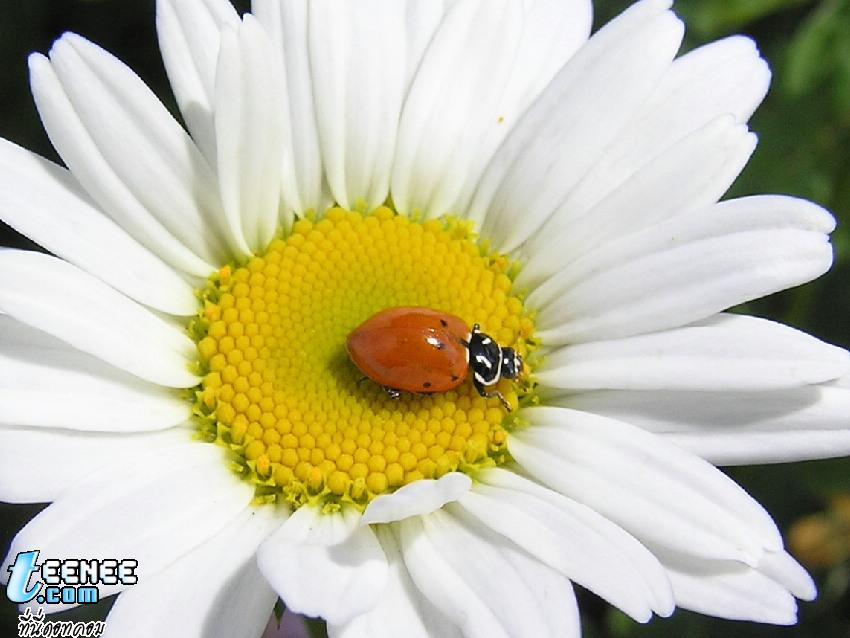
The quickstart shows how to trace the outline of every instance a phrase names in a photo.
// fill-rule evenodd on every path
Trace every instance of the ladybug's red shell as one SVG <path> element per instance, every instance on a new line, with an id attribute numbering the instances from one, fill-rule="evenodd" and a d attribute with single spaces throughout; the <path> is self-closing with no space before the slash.
<path id="1" fill-rule="evenodd" d="M 444 392 L 458 387 L 465 380 L 468 370 L 468 351 L 462 340 L 467 341 L 471 332 L 465 322 L 456 316 L 422 307 L 394 307 L 379 312 L 368 319 L 349 334 L 346 347 L 351 359 L 364 375 L 385 387 L 418 393 Z"/>

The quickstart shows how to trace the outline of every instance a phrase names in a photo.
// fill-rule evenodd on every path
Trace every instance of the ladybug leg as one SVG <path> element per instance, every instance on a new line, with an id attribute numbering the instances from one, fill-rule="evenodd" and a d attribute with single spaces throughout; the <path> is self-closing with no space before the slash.
<path id="1" fill-rule="evenodd" d="M 397 389 L 386 386 L 382 386 L 384 390 L 390 398 L 395 400 L 399 399 L 401 395 L 401 391 Z"/>
<path id="2" fill-rule="evenodd" d="M 472 381 L 475 388 L 481 397 L 486 397 L 487 393 L 484 385 L 474 377 Z"/>
<path id="3" fill-rule="evenodd" d="M 512 408 L 505 398 L 500 392 L 496 390 L 489 392 L 487 391 L 485 386 L 476 379 L 473 379 L 473 384 L 480 396 L 487 398 L 497 397 L 508 412 L 512 412 Z"/>

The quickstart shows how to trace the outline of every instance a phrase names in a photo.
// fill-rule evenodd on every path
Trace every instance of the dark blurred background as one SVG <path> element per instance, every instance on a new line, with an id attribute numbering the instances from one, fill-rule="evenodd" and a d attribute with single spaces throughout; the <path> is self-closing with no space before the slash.
<path id="1" fill-rule="evenodd" d="M 760 139 L 758 150 L 729 196 L 763 193 L 785 193 L 812 199 L 832 210 L 840 223 L 834 235 L 835 264 L 831 272 L 811 284 L 746 305 L 746 312 L 785 322 L 833 343 L 850 348 L 850 0 L 682 0 L 675 7 L 688 26 L 685 49 L 738 32 L 753 36 L 774 72 L 771 92 L 750 123 Z M 580 595 L 587 638 L 647 638 L 656 636 L 721 637 L 850 637 L 850 495 L 850 461 L 838 460 L 733 469 L 728 472 L 771 511 L 786 536 L 792 532 L 799 555 L 809 564 L 821 591 L 818 601 L 801 605 L 801 622 L 790 629 L 729 622 L 680 611 L 671 618 L 640 627 L 589 594 Z M 157 48 L 153 0 L 0 0 L 0 135 L 52 159 L 57 159 L 40 125 L 28 88 L 26 58 L 30 51 L 46 52 L 55 38 L 68 29 L 90 38 L 128 63 L 176 113 Z M 42 507 L 0 505 L 0 547 L 7 548 L 16 531 Z M 0 638 L 15 636 L 15 607 L 0 595 Z M 631 4 L 623 0 L 596 0 L 596 27 Z M 0 245 L 35 249 L 35 245 L 0 223 Z M 66 619 L 103 617 L 112 601 L 106 600 L 92 608 L 64 613 Z"/>

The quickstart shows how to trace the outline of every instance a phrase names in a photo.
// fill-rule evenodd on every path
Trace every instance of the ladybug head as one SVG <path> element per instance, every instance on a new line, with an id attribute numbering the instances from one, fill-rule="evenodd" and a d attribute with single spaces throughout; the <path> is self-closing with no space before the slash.
<path id="1" fill-rule="evenodd" d="M 502 363 L 500 376 L 509 379 L 515 379 L 521 374 L 523 367 L 522 357 L 512 348 L 506 347 L 501 349 Z"/>

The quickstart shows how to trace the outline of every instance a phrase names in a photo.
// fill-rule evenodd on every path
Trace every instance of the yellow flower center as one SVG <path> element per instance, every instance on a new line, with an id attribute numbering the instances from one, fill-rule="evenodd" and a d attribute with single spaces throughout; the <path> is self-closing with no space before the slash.
<path id="1" fill-rule="evenodd" d="M 189 329 L 197 341 L 203 382 L 195 392 L 195 410 L 203 435 L 233 450 L 236 469 L 257 486 L 257 495 L 264 500 L 282 500 L 295 507 L 313 501 L 331 505 L 347 501 L 362 508 L 373 498 L 419 479 L 439 477 L 450 471 L 466 471 L 507 461 L 506 436 L 510 415 L 497 398 L 483 399 L 472 386 L 471 377 L 453 391 L 428 395 L 406 393 L 392 400 L 376 382 L 363 378 L 344 350 L 347 334 L 376 312 L 394 306 L 425 306 L 457 316 L 526 356 L 534 327 L 519 298 L 513 295 L 509 261 L 480 247 L 465 224 L 452 219 L 418 223 L 383 207 L 368 215 L 332 208 L 317 222 L 298 220 L 287 238 L 275 240 L 265 253 L 236 268 L 227 266 L 211 276 L 201 293 L 204 307 Z M 514 408 L 527 390 L 524 382 L 501 380 L 497 387 Z"/>

